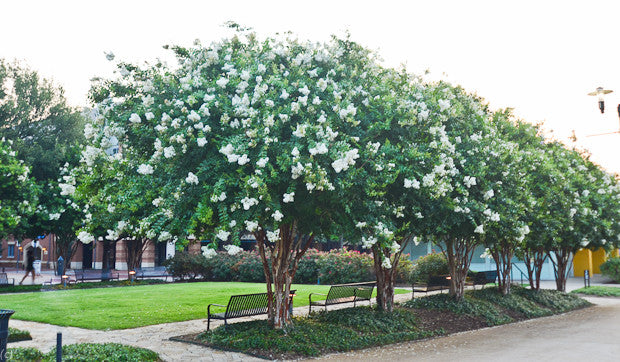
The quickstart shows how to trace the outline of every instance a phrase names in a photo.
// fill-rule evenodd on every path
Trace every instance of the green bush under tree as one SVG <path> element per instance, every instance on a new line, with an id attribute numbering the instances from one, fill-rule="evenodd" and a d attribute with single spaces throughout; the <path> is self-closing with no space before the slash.
<path id="1" fill-rule="evenodd" d="M 66 362 L 93 362 L 104 361 L 127 362 L 136 362 L 159 361 L 159 356 L 157 353 L 147 349 L 115 343 L 84 343 L 80 344 L 63 345 L 62 349 L 62 360 Z M 17 348 L 8 348 L 6 356 L 8 361 L 40 361 L 45 362 L 52 361 L 56 361 L 56 350 L 53 349 L 45 355 L 35 348 L 27 348 L 19 347 Z"/>
<path id="2" fill-rule="evenodd" d="M 615 257 L 609 259 L 600 266 L 601 274 L 608 277 L 615 281 L 620 283 L 620 257 Z"/>
<path id="3" fill-rule="evenodd" d="M 408 277 L 408 282 L 412 284 L 415 283 L 426 283 L 431 275 L 448 275 L 448 264 L 444 255 L 440 253 L 433 253 L 421 257 L 415 262 Z"/>

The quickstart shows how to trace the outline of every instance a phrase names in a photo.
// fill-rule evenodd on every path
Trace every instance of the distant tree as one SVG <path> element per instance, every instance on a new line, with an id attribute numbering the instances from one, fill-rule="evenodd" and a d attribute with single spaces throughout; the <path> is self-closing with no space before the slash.
<path id="1" fill-rule="evenodd" d="M 11 145 L 12 141 L 7 141 L 4 139 L 0 139 L 0 238 L 6 237 L 10 234 L 15 235 L 22 227 L 22 222 L 28 219 L 36 210 L 38 189 L 29 175 L 29 169 L 22 161 L 17 159 L 17 153 L 12 149 Z"/>
<path id="2" fill-rule="evenodd" d="M 19 63 L 10 63 L 0 59 L 0 136 L 12 141 L 19 158 L 28 166 L 37 188 L 41 191 L 37 210 L 24 220 L 20 229 L 15 232 L 20 236 L 33 238 L 46 233 L 54 233 L 57 237 L 57 253 L 64 256 L 68 265 L 75 250 L 75 233 L 83 217 L 82 208 L 66 195 L 60 195 L 64 192 L 59 186 L 63 176 L 62 171 L 78 164 L 80 157 L 79 146 L 84 142 L 84 117 L 77 111 L 67 105 L 62 89 L 49 81 L 40 77 L 38 73 Z"/>

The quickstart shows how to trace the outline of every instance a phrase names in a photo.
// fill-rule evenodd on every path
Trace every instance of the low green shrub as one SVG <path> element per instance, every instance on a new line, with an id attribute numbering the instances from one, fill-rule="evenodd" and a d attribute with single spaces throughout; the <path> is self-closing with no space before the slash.
<path id="1" fill-rule="evenodd" d="M 620 257 L 614 257 L 609 259 L 600 266 L 601 274 L 606 276 L 619 283 L 620 283 Z"/>
<path id="2" fill-rule="evenodd" d="M 591 303 L 577 296 L 554 290 L 550 290 L 542 289 L 538 291 L 524 288 L 513 288 L 513 293 L 525 296 L 526 298 L 554 311 L 554 313 L 563 313 L 572 310 L 590 306 Z"/>
<path id="3" fill-rule="evenodd" d="M 211 272 L 211 275 L 209 279 L 219 281 L 238 281 L 239 279 L 238 273 L 233 268 L 242 260 L 244 252 L 239 253 L 235 255 L 231 255 L 226 252 L 217 252 L 217 254 L 206 260 Z M 262 268 L 256 272 L 264 275 Z"/>
<path id="4" fill-rule="evenodd" d="M 202 279 L 211 279 L 213 265 L 201 254 L 192 254 L 181 252 L 182 253 L 177 253 L 172 257 L 163 262 L 163 264 L 171 275 L 176 278 L 183 280 L 187 279 L 191 280 Z"/>
<path id="5" fill-rule="evenodd" d="M 292 325 L 285 330 L 276 330 L 270 327 L 267 321 L 263 320 L 236 323 L 210 331 L 202 333 L 198 338 L 214 347 L 256 353 L 263 357 L 274 358 L 301 356 L 317 356 L 324 353 L 343 351 L 347 351 L 398 342 L 425 338 L 442 333 L 442 331 L 423 331 L 417 326 L 414 312 L 397 308 L 393 314 L 384 313 L 367 307 L 358 307 L 318 313 L 306 318 L 294 318 Z"/>
<path id="6" fill-rule="evenodd" d="M 106 343 L 102 344 L 92 343 L 84 343 L 80 344 L 64 345 L 62 351 L 63 361 L 70 362 L 86 362 L 111 361 L 126 362 L 159 361 L 159 355 L 155 352 L 147 349 L 136 347 L 115 343 Z M 54 349 L 44 356 L 44 361 L 56 361 L 56 351 Z"/>
<path id="7" fill-rule="evenodd" d="M 413 299 L 404 303 L 403 306 L 410 308 L 430 309 L 441 310 L 447 310 L 457 314 L 467 315 L 484 318 L 489 326 L 498 325 L 508 323 L 514 320 L 505 314 L 491 302 L 486 300 L 473 298 L 467 294 L 463 301 L 458 301 L 447 294 L 436 294 L 425 297 Z"/>
<path id="8" fill-rule="evenodd" d="M 234 281 L 253 282 L 265 282 L 265 276 L 262 261 L 260 257 L 257 253 L 249 252 L 241 252 L 239 261 L 231 267 L 232 271 L 237 274 L 232 276 Z"/>
<path id="9" fill-rule="evenodd" d="M 490 302 L 505 309 L 515 311 L 528 318 L 533 318 L 551 315 L 553 311 L 546 307 L 544 307 L 531 300 L 524 295 L 514 292 L 520 287 L 513 286 L 513 292 L 508 295 L 503 295 L 498 292 L 496 288 L 488 288 L 472 291 L 469 294 L 470 297 Z"/>
<path id="10" fill-rule="evenodd" d="M 152 279 L 142 279 L 133 281 L 127 280 L 103 281 L 99 282 L 90 282 L 70 284 L 66 286 L 62 284 L 54 285 L 50 289 L 57 290 L 82 289 L 88 289 L 110 287 L 120 287 L 132 285 L 146 285 L 161 284 L 166 282 L 164 280 Z"/>
<path id="11" fill-rule="evenodd" d="M 373 273 L 373 259 L 371 254 L 364 254 L 357 251 L 343 249 L 341 250 L 333 250 L 324 254 L 317 260 L 318 272 L 318 276 L 321 284 L 338 284 L 360 282 L 375 280 Z"/>
<path id="12" fill-rule="evenodd" d="M 431 275 L 445 275 L 449 273 L 447 260 L 442 253 L 434 253 L 423 256 L 416 260 L 412 268 L 407 281 L 411 284 L 416 283 L 426 283 Z"/>
<path id="13" fill-rule="evenodd" d="M 17 347 L 15 348 L 8 348 L 6 354 L 6 358 L 7 362 L 14 361 L 39 361 L 43 358 L 43 354 L 35 348 L 29 347 Z"/>
<path id="14" fill-rule="evenodd" d="M 410 254 L 402 254 L 399 261 L 396 272 L 395 281 L 396 283 L 405 284 L 410 284 L 410 276 L 413 271 L 414 263 L 410 259 Z"/>
<path id="15" fill-rule="evenodd" d="M 9 342 L 14 342 L 27 340 L 31 340 L 32 338 L 30 333 L 31 332 L 9 327 L 8 343 Z"/>
<path id="16" fill-rule="evenodd" d="M 317 284 L 319 276 L 319 269 L 318 262 L 319 258 L 324 254 L 316 249 L 309 249 L 300 260 L 298 266 L 293 282 L 296 284 Z"/>
<path id="17" fill-rule="evenodd" d="M 41 289 L 41 285 L 17 285 L 13 286 L 4 286 L 0 287 L 0 294 L 7 293 L 16 293 L 31 292 L 40 291 Z"/>

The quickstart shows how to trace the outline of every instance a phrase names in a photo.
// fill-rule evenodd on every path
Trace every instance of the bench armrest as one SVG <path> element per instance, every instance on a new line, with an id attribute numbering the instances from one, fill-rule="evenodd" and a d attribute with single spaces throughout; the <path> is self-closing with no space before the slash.
<path id="1" fill-rule="evenodd" d="M 310 293 L 309 296 L 309 301 L 311 304 L 311 299 L 312 295 L 316 295 L 327 296 L 326 294 L 320 293 Z"/>
<path id="2" fill-rule="evenodd" d="M 210 311 L 211 306 L 214 306 L 226 308 L 228 306 L 217 304 L 209 304 L 208 307 L 208 317 L 211 314 Z"/>

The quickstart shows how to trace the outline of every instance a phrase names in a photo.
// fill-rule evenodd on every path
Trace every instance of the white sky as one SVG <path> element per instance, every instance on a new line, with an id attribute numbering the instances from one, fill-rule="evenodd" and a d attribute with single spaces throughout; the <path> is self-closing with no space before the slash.
<path id="1" fill-rule="evenodd" d="M 592 137 L 584 136 L 620 130 L 620 123 L 616 109 L 620 100 L 620 1 L 373 1 L 316 0 L 303 2 L 287 1 L 220 1 L 216 2 L 181 0 L 156 1 L 128 0 L 51 1 L 1 0 L 0 5 L 0 58 L 18 59 L 65 88 L 70 105 L 87 106 L 86 96 L 92 76 L 111 76 L 112 64 L 104 59 L 104 51 L 113 51 L 119 60 L 134 62 L 167 57 L 162 44 L 190 45 L 196 38 L 206 44 L 223 36 L 226 32 L 220 25 L 230 19 L 266 35 L 290 30 L 302 38 L 320 41 L 348 30 L 353 39 L 379 52 L 388 66 L 406 64 L 409 70 L 419 74 L 429 68 L 432 78 L 448 80 L 482 96 L 495 108 L 513 107 L 517 115 L 532 123 L 545 121 L 545 128 L 552 130 L 557 138 L 566 139 L 574 129 L 580 144 L 592 152 L 594 160 L 612 172 L 620 172 L 620 134 Z M 598 86 L 614 90 L 606 99 L 606 112 L 602 116 L 597 108 L 596 98 L 586 96 Z"/>

